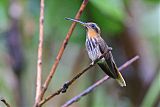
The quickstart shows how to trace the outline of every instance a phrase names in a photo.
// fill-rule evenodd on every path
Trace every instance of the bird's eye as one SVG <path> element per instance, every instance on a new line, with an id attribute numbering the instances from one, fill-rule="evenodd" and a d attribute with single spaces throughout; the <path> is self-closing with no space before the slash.
<path id="1" fill-rule="evenodd" d="M 93 24 L 91 24 L 92 29 L 93 28 L 95 28 L 97 27 Z"/>

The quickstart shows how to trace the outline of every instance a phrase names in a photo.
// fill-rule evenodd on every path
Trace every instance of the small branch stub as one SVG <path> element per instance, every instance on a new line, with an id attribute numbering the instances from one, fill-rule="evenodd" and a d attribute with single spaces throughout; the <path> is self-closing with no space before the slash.
<path id="1" fill-rule="evenodd" d="M 69 82 L 67 82 L 63 85 L 62 90 L 61 92 L 64 93 L 66 92 L 69 86 Z"/>

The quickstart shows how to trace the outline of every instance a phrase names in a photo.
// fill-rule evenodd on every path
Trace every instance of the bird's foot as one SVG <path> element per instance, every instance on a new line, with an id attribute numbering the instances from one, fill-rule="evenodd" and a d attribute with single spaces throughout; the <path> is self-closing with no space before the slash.
<path id="1" fill-rule="evenodd" d="M 97 63 L 101 58 L 100 55 L 98 58 L 91 62 L 91 65 L 93 65 Z"/>
<path id="2" fill-rule="evenodd" d="M 95 63 L 95 61 L 92 61 L 90 65 L 94 65 Z"/>
<path id="3" fill-rule="evenodd" d="M 112 51 L 112 47 L 108 47 L 108 50 L 111 51 Z"/>

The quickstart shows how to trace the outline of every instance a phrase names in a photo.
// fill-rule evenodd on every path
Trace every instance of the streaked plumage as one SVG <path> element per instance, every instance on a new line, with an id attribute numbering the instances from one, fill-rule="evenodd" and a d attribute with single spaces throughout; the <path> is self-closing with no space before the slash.
<path id="1" fill-rule="evenodd" d="M 93 61 L 94 61 L 98 58 L 105 52 L 109 49 L 108 46 L 105 41 L 101 38 L 100 33 L 100 29 L 95 23 L 89 22 L 87 23 L 83 22 L 73 19 L 68 18 L 66 19 L 71 20 L 77 22 L 78 22 L 84 26 L 86 27 L 87 34 L 86 39 L 86 44 L 85 42 L 87 53 L 88 51 L 89 58 Z M 117 81 L 120 85 L 121 87 L 126 86 L 126 84 L 120 72 L 119 72 L 117 67 L 114 61 L 111 51 L 109 51 L 106 55 L 105 57 L 104 57 L 97 63 L 100 67 L 106 74 L 112 78 L 117 80 Z"/>

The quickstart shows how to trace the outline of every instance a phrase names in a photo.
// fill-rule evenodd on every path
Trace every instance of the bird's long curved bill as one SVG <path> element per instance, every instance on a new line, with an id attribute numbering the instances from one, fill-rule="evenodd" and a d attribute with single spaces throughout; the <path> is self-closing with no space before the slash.
<path id="1" fill-rule="evenodd" d="M 86 26 L 86 23 L 75 19 L 70 18 L 66 18 L 64 19 L 69 20 L 80 23 L 81 25 Z"/>

